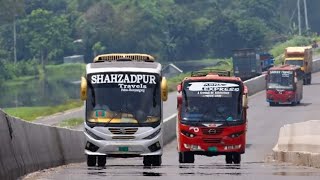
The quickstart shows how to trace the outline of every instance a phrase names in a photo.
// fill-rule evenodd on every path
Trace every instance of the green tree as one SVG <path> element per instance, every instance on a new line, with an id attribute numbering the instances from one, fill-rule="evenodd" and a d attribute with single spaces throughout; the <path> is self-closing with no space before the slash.
<path id="1" fill-rule="evenodd" d="M 53 62 L 57 59 L 61 59 L 66 48 L 72 47 L 71 46 L 72 41 L 70 37 L 71 30 L 69 24 L 65 15 L 55 15 L 51 12 L 46 10 L 40 9 L 35 10 L 23 20 L 21 27 L 21 38 L 30 52 L 36 57 L 38 58 L 43 66 L 50 60 Z"/>

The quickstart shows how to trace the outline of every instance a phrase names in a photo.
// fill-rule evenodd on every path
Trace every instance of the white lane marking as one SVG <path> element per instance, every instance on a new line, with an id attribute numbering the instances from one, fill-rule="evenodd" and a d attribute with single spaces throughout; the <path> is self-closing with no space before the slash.
<path id="1" fill-rule="evenodd" d="M 176 113 L 173 114 L 167 118 L 163 120 L 164 122 L 168 121 L 173 118 L 178 114 Z"/>

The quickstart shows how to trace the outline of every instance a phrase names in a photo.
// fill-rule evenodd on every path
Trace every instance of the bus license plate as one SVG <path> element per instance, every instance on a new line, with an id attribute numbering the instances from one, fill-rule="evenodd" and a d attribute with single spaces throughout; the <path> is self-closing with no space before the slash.
<path id="1" fill-rule="evenodd" d="M 119 147 L 119 151 L 124 152 L 128 152 L 128 147 Z"/>
<path id="2" fill-rule="evenodd" d="M 213 152 L 217 152 L 217 147 L 210 147 L 209 146 L 208 151 Z"/>

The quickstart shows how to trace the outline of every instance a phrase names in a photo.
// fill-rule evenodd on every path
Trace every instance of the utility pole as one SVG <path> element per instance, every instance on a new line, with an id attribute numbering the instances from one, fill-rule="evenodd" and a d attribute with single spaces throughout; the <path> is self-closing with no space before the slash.
<path id="1" fill-rule="evenodd" d="M 308 18 L 307 5 L 306 0 L 304 0 L 304 6 L 305 20 L 306 29 L 308 32 L 309 29 Z"/>
<path id="2" fill-rule="evenodd" d="M 14 64 L 16 64 L 17 60 L 16 44 L 16 16 L 14 13 L 13 22 L 13 44 L 14 48 L 13 46 L 14 54 Z"/>
<path id="3" fill-rule="evenodd" d="M 301 19 L 300 6 L 300 0 L 297 0 L 298 15 L 298 22 L 299 36 L 301 35 Z"/>

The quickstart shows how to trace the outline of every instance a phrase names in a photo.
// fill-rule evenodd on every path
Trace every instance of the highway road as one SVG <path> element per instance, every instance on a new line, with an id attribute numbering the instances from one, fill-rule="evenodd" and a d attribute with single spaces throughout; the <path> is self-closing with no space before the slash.
<path id="1" fill-rule="evenodd" d="M 162 167 L 145 168 L 142 164 L 142 158 L 122 159 L 112 159 L 108 160 L 106 167 L 101 168 L 97 167 L 93 168 L 88 168 L 85 163 L 72 164 L 46 170 L 28 175 L 25 179 L 105 179 L 112 178 L 112 180 L 119 179 L 147 179 L 151 177 L 159 179 L 184 179 L 237 179 L 288 179 L 292 180 L 301 179 L 319 179 L 320 175 L 320 169 L 298 166 L 294 166 L 289 164 L 273 162 L 271 157 L 272 149 L 276 143 L 280 127 L 285 124 L 305 121 L 313 119 L 319 119 L 320 115 L 320 96 L 317 94 L 320 93 L 320 73 L 315 73 L 313 77 L 312 85 L 304 86 L 304 97 L 299 106 L 283 106 L 269 107 L 265 100 L 265 93 L 261 92 L 250 97 L 249 102 L 248 122 L 247 147 L 246 153 L 242 157 L 242 162 L 240 166 L 232 165 L 226 165 L 223 156 L 215 157 L 196 156 L 195 164 L 187 165 L 178 163 L 178 155 L 176 151 L 176 144 L 175 139 L 164 148 L 163 163 Z M 171 93 L 169 98 L 169 102 L 165 102 L 165 118 L 175 112 L 176 104 L 175 93 Z"/>

